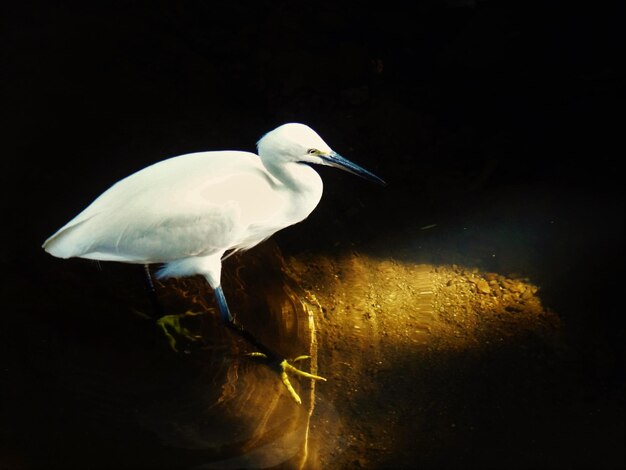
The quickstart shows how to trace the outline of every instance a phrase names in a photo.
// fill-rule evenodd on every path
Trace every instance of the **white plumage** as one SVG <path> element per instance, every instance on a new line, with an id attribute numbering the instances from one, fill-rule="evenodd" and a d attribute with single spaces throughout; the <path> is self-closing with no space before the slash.
<path id="1" fill-rule="evenodd" d="M 46 241 L 43 246 L 48 253 L 61 258 L 77 257 L 90 259 L 143 264 L 165 263 L 159 273 L 161 277 L 202 274 L 214 289 L 220 285 L 221 259 L 227 251 L 249 249 L 281 229 L 302 221 L 315 209 L 322 195 L 323 186 L 320 176 L 308 163 L 336 166 L 382 183 L 380 179 L 336 154 L 315 131 L 302 124 L 290 123 L 279 127 L 265 135 L 258 143 L 258 155 L 240 151 L 220 151 L 193 153 L 164 160 L 141 170 L 116 183 Z"/>

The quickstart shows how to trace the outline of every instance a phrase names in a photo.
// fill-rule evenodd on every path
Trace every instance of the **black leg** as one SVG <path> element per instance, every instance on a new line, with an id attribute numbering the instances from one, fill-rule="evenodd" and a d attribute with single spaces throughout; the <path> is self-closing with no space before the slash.
<path id="1" fill-rule="evenodd" d="M 149 265 L 145 264 L 144 268 L 146 283 L 146 287 L 149 293 L 150 299 L 154 313 L 157 318 L 160 318 L 164 316 L 164 309 L 159 301 L 158 297 L 152 278 L 149 267 Z"/>
<path id="2" fill-rule="evenodd" d="M 229 308 L 221 286 L 218 286 L 215 290 L 216 299 L 221 316 L 225 324 L 250 343 L 260 352 L 266 356 L 269 361 L 273 361 L 277 359 L 277 355 L 271 351 L 250 333 L 239 323 L 235 319 L 232 315 Z"/>
<path id="3" fill-rule="evenodd" d="M 221 286 L 218 286 L 215 290 L 216 299 L 222 318 L 227 326 L 233 330 L 255 347 L 257 351 L 249 355 L 253 357 L 262 358 L 267 365 L 279 373 L 282 381 L 289 393 L 296 403 L 300 404 L 301 400 L 299 396 L 292 386 L 288 377 L 288 372 L 310 379 L 326 381 L 323 377 L 304 372 L 289 364 L 287 360 L 278 356 L 264 345 L 241 325 L 236 320 L 230 312 Z M 309 356 L 301 356 L 293 360 L 296 361 L 309 358 Z"/>

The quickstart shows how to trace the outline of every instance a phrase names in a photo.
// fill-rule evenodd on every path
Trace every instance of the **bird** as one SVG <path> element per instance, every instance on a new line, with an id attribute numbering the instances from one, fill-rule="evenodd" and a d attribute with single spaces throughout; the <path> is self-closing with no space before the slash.
<path id="1" fill-rule="evenodd" d="M 296 402 L 302 402 L 289 382 L 287 371 L 316 380 L 326 380 L 321 377 L 301 371 L 274 354 L 239 324 L 231 312 L 221 285 L 222 261 L 233 253 L 250 249 L 267 239 L 278 231 L 303 221 L 311 214 L 321 200 L 323 189 L 322 179 L 311 164 L 336 167 L 381 185 L 386 185 L 384 180 L 338 154 L 308 125 L 296 122 L 283 124 L 265 134 L 257 141 L 257 153 L 233 150 L 195 152 L 161 160 L 118 181 L 45 241 L 42 246 L 47 253 L 58 258 L 79 258 L 102 261 L 161 266 L 156 273 L 157 279 L 202 275 L 213 290 L 222 321 L 260 349 L 259 356 L 276 359 L 282 380 Z"/>

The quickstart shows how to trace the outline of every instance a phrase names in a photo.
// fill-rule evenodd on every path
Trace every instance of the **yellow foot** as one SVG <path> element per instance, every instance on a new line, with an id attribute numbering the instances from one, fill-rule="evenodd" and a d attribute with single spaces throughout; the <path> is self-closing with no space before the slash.
<path id="1" fill-rule="evenodd" d="M 171 330 L 178 336 L 180 336 L 192 342 L 198 341 L 202 339 L 201 335 L 191 333 L 189 329 L 185 327 L 181 324 L 181 318 L 194 317 L 202 314 L 190 311 L 188 311 L 181 315 L 166 315 L 160 318 L 156 321 L 157 325 L 162 329 L 167 339 L 169 344 L 174 351 L 178 353 L 177 345 L 177 341 L 170 331 Z"/>
<path id="2" fill-rule="evenodd" d="M 291 384 L 288 376 L 288 372 L 307 378 L 314 380 L 326 381 L 326 379 L 320 376 L 305 372 L 296 368 L 287 361 L 287 359 L 284 359 L 277 363 L 280 371 L 280 376 L 282 381 L 289 393 L 296 403 L 301 404 L 301 399 Z M 247 355 L 251 357 L 258 357 L 268 359 L 266 354 L 259 352 L 248 353 Z M 292 362 L 297 362 L 311 358 L 307 355 L 303 355 L 295 358 Z"/>

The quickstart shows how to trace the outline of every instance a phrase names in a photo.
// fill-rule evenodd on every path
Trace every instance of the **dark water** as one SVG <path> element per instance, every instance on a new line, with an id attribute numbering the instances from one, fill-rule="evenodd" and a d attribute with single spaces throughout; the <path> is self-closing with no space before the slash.
<path id="1" fill-rule="evenodd" d="M 187 338 L 171 330 L 178 352 L 171 349 L 166 337 L 155 321 L 140 267 L 105 266 L 99 271 L 93 262 L 83 266 L 72 263 L 61 268 L 54 286 L 44 287 L 39 297 L 21 300 L 28 313 L 9 325 L 14 333 L 20 332 L 21 348 L 12 347 L 10 353 L 15 361 L 8 371 L 5 415 L 12 423 L 8 467 L 99 468 L 263 468 L 285 463 L 296 465 L 304 459 L 306 433 L 311 405 L 311 384 L 292 380 L 304 403 L 298 406 L 283 388 L 277 372 L 245 355 L 256 349 L 222 325 L 210 291 L 201 277 L 157 284 L 162 306 L 169 315 L 186 315 L 180 324 L 197 338 Z M 280 261 L 269 247 L 226 271 L 224 282 L 238 320 L 282 358 L 312 353 L 308 314 L 280 270 Z M 267 266 L 261 272 L 257 263 Z"/>
<path id="2" fill-rule="evenodd" d="M 16 311 L 6 319 L 5 407 L 7 468 L 347 468 L 411 467 L 418 460 L 428 468 L 473 465 L 568 468 L 597 463 L 607 468 L 620 461 L 623 403 L 618 322 L 607 325 L 615 316 L 607 299 L 596 297 L 605 274 L 579 284 L 593 266 L 585 256 L 590 256 L 605 270 L 600 242 L 595 253 L 586 255 L 575 239 L 562 243 L 573 221 L 560 219 L 564 227 L 545 232 L 554 222 L 545 204 L 526 204 L 527 213 L 509 202 L 505 217 L 500 206 L 506 194 L 493 206 L 485 204 L 479 217 L 427 229 L 414 228 L 391 238 L 383 248 L 375 241 L 370 249 L 377 259 L 401 260 L 408 265 L 425 263 L 458 265 L 525 276 L 540 286 L 540 298 L 562 319 L 562 341 L 539 342 L 529 333 L 511 331 L 513 339 L 479 353 L 446 351 L 429 360 L 422 346 L 409 349 L 400 345 L 402 329 L 376 332 L 370 345 L 367 338 L 318 351 L 314 343 L 328 344 L 334 331 L 315 329 L 305 305 L 317 285 L 298 285 L 273 242 L 225 261 L 224 287 L 237 318 L 265 344 L 286 358 L 310 353 L 314 360 L 303 364 L 306 371 L 321 358 L 331 381 L 313 386 L 308 380 L 292 379 L 304 403 L 297 406 L 284 389 L 275 371 L 245 355 L 255 348 L 222 326 L 210 291 L 202 278 L 171 280 L 156 286 L 166 313 L 183 315 L 181 324 L 195 339 L 173 333 L 178 351 L 173 351 L 152 310 L 141 267 L 42 257 L 39 271 L 9 294 Z M 360 370 L 348 383 L 337 376 L 353 355 L 361 356 Z M 335 295 L 357 297 L 376 287 L 376 275 L 370 272 L 367 290 L 356 279 L 353 288 Z M 511 225 L 509 218 L 528 221 L 523 227 Z M 345 324 L 348 339 L 353 326 L 349 319 Z M 33 296 L 32 285 L 40 286 Z"/>

